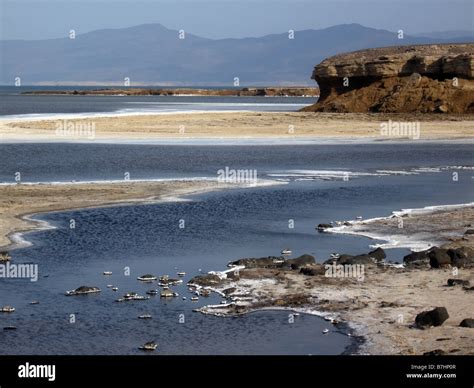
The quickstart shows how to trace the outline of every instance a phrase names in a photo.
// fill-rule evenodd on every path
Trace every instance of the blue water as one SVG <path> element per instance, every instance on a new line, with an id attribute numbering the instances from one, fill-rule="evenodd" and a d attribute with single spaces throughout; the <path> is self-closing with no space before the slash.
<path id="1" fill-rule="evenodd" d="M 72 90 L 91 89 L 91 87 L 40 87 L 24 86 L 20 87 L 6 86 L 0 86 L 0 116 L 11 117 L 29 115 L 42 115 L 49 116 L 57 114 L 62 114 L 145 113 L 170 112 L 196 110 L 241 110 L 264 111 L 295 111 L 315 102 L 316 98 L 297 97 L 293 98 L 277 97 L 216 97 L 160 96 L 94 96 L 88 95 L 84 96 L 64 95 L 22 95 L 23 92 L 38 90 Z"/>
<path id="2" fill-rule="evenodd" d="M 0 169 L 0 182 L 14 182 L 16 172 L 20 172 L 22 182 L 105 180 L 123 179 L 126 171 L 132 179 L 210 177 L 215 178 L 218 170 L 228 166 L 235 169 L 256 169 L 259 178 L 265 178 L 268 173 L 287 172 L 293 170 L 330 170 L 374 172 L 378 169 L 390 169 L 395 170 L 422 167 L 473 165 L 474 152 L 472 144 L 428 143 L 417 141 L 412 143 L 389 144 L 380 143 L 366 144 L 320 145 L 274 145 L 270 146 L 256 145 L 252 146 L 246 145 L 217 146 L 213 145 L 139 145 L 81 144 L 0 144 L 0 154 L 2 158 Z"/>
<path id="3" fill-rule="evenodd" d="M 315 224 L 332 220 L 389 215 L 392 210 L 443 204 L 471 202 L 473 197 L 472 170 L 442 169 L 436 172 L 413 175 L 376 175 L 377 169 L 409 170 L 419 167 L 472 166 L 472 146 L 445 144 L 405 144 L 253 146 L 249 147 L 67 144 L 22 144 L 1 145 L 0 182 L 11 182 L 14 171 L 21 171 L 25 181 L 52 181 L 121 179 L 123 171 L 131 171 L 132 179 L 205 176 L 215 178 L 217 169 L 225 167 L 257 169 L 260 178 L 271 178 L 274 173 L 283 171 L 282 185 L 221 191 L 194 196 L 187 202 L 128 206 L 50 213 L 36 217 L 53 224 L 57 229 L 26 234 L 33 246 L 12 251 L 14 262 L 31 262 L 39 264 L 40 278 L 37 283 L 24 279 L 0 279 L 0 305 L 10 304 L 18 308 L 14 314 L 0 314 L 0 326 L 17 325 L 16 332 L 0 332 L 0 354 L 137 354 L 137 346 L 150 339 L 159 342 L 159 354 L 341 354 L 353 341 L 318 317 L 299 316 L 293 324 L 288 323 L 288 311 L 261 312 L 233 318 L 217 318 L 194 313 L 192 309 L 204 304 L 221 302 L 219 297 L 201 298 L 198 303 L 191 302 L 185 285 L 172 288 L 189 299 L 164 301 L 157 297 L 147 301 L 115 303 L 117 297 L 128 291 L 143 293 L 151 287 L 137 282 L 136 277 L 144 273 L 171 274 L 181 271 L 187 272 L 186 280 L 200 272 L 224 269 L 228 261 L 240 258 L 277 255 L 283 247 L 291 247 L 295 255 L 310 253 L 322 262 L 333 251 L 355 254 L 369 251 L 369 245 L 378 242 L 359 237 L 316 233 Z M 375 173 L 346 180 L 319 180 L 314 171 L 327 169 Z M 85 297 L 65 297 L 63 292 L 84 284 L 100 286 L 102 294 Z M 399 260 L 407 250 L 389 250 L 390 260 Z M 305 180 L 291 176 L 291 170 L 306 170 Z M 137 315 L 150 312 L 155 318 L 149 321 L 138 320 Z M 110 283 L 120 287 L 116 294 L 105 286 Z M 101 273 L 106 270 L 113 271 L 113 276 L 105 278 Z M 76 229 L 69 229 L 70 219 L 75 219 Z M 179 219 L 185 219 L 185 229 L 179 229 Z M 332 330 L 326 337 L 320 332 L 326 327 Z M 459 179 L 453 182 L 452 171 L 459 172 Z M 76 323 L 69 323 L 70 314 L 76 314 Z M 124 267 L 129 267 L 132 275 L 124 276 Z M 287 228 L 289 219 L 294 220 L 294 229 Z M 29 305 L 30 300 L 40 300 L 40 305 Z M 178 323 L 180 314 L 184 314 L 185 323 Z"/>

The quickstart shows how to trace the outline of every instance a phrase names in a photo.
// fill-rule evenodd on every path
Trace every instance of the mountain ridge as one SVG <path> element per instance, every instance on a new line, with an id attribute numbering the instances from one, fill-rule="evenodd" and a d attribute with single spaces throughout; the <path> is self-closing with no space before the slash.
<path id="1" fill-rule="evenodd" d="M 286 85 L 314 85 L 310 78 L 313 66 L 325 58 L 341 52 L 404 44 L 456 43 L 456 39 L 445 40 L 406 35 L 403 39 L 398 39 L 397 34 L 386 30 L 366 27 L 356 23 L 337 25 L 318 30 L 312 29 L 294 31 L 294 39 L 289 39 L 288 32 L 257 37 L 214 39 L 206 38 L 185 32 L 185 39 L 179 39 L 179 31 L 168 28 L 159 23 L 150 23 L 125 28 L 96 30 L 77 35 L 75 39 L 63 38 L 40 40 L 0 40 L 0 52 L 3 58 L 0 76 L 0 84 L 13 84 L 16 77 L 20 77 L 23 84 L 48 84 L 75 83 L 119 84 L 129 77 L 132 85 L 136 84 L 188 86 L 199 85 L 231 86 Z M 233 85 L 236 77 L 240 80 L 238 85 Z"/>

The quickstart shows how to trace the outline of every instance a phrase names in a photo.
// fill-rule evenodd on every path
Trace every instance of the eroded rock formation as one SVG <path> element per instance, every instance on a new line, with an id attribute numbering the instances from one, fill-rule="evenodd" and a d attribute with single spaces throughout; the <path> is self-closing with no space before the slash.
<path id="1" fill-rule="evenodd" d="M 341 112 L 374 112 L 397 113 L 420 112 L 461 113 L 474 113 L 474 43 L 463 44 L 398 46 L 365 50 L 336 55 L 325 60 L 315 67 L 312 76 L 317 82 L 320 88 L 320 99 L 317 103 L 303 110 L 310 111 Z"/>

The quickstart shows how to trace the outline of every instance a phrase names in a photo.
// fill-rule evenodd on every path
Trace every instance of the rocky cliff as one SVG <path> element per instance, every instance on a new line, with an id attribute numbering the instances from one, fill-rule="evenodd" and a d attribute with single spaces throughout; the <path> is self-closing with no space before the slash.
<path id="1" fill-rule="evenodd" d="M 320 88 L 320 98 L 318 103 L 303 110 L 310 111 L 339 112 L 381 112 L 392 113 L 421 112 L 460 113 L 474 113 L 474 43 L 463 44 L 399 46 L 364 50 L 334 56 L 325 60 L 314 68 L 312 79 L 316 80 Z"/>

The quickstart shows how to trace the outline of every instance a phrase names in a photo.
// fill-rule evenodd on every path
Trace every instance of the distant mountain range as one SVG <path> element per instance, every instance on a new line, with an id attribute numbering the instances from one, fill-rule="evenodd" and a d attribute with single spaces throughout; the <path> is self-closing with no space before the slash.
<path id="1" fill-rule="evenodd" d="M 79 35 L 73 39 L 65 38 L 29 41 L 21 40 L 10 40 L 0 41 L 1 66 L 0 83 L 12 85 L 16 77 L 20 77 L 23 85 L 42 84 L 108 84 L 123 85 L 125 77 L 129 78 L 132 86 L 141 84 L 171 86 L 188 85 L 233 86 L 235 77 L 239 78 L 240 86 L 277 85 L 314 85 L 310 78 L 314 66 L 325 58 L 338 53 L 368 48 L 407 44 L 423 44 L 473 41 L 473 37 L 465 32 L 454 33 L 449 31 L 445 36 L 431 33 L 426 36 L 405 36 L 400 40 L 395 32 L 370 28 L 357 24 L 343 24 L 319 30 L 308 30 L 296 31 L 292 40 L 288 33 L 276 34 L 253 38 L 231 39 L 209 39 L 186 33 L 185 39 L 179 39 L 179 32 L 165 27 L 160 24 L 146 24 L 128 28 L 99 30 Z"/>

